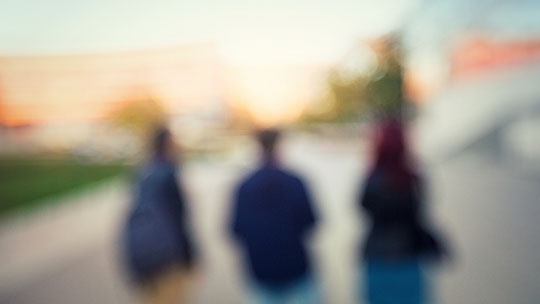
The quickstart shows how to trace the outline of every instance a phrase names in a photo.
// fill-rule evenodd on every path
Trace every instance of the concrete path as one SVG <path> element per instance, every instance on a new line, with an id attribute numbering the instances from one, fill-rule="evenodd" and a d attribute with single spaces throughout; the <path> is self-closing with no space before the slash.
<path id="1" fill-rule="evenodd" d="M 429 167 L 433 215 L 437 225 L 444 229 L 453 242 L 456 253 L 456 261 L 441 270 L 433 279 L 441 303 L 540 303 L 540 225 L 540 180 L 488 163 L 482 156 L 469 155 L 445 164 Z M 94 189 L 61 199 L 67 201 L 50 209 L 0 225 L 0 303 L 133 303 L 135 296 L 125 281 L 117 252 L 117 236 L 128 198 L 127 185 L 121 181 L 110 181 Z M 321 218 L 319 229 L 313 237 L 312 248 L 318 267 L 320 285 L 328 303 L 354 303 L 357 271 L 356 256 L 357 242 L 363 233 L 362 220 L 355 208 L 355 199 L 365 163 L 362 146 L 341 141 L 323 140 L 303 135 L 296 135 L 284 144 L 284 161 L 305 176 L 316 199 Z M 254 162 L 254 155 L 246 148 L 220 159 L 208 159 L 187 164 L 182 172 L 190 200 L 195 230 L 203 255 L 199 287 L 194 303 L 241 303 L 245 298 L 245 284 L 242 274 L 241 256 L 227 238 L 224 228 L 228 214 L 232 187 Z"/>

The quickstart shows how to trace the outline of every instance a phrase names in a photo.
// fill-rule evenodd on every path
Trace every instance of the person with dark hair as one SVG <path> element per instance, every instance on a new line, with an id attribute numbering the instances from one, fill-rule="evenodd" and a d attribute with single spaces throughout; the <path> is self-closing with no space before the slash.
<path id="1" fill-rule="evenodd" d="M 359 203 L 370 223 L 363 248 L 366 294 L 367 302 L 372 304 L 387 303 L 429 303 L 423 268 L 424 262 L 428 260 L 439 260 L 446 251 L 432 230 L 427 228 L 424 209 L 423 181 L 419 173 L 412 165 L 401 122 L 390 120 L 380 124 L 375 139 L 374 161 L 367 177 Z"/>
<path id="2" fill-rule="evenodd" d="M 127 215 L 123 238 L 126 262 L 132 278 L 142 289 L 145 297 L 145 302 L 152 303 L 176 303 L 180 302 L 182 285 L 187 283 L 189 274 L 193 268 L 195 258 L 188 223 L 185 197 L 182 190 L 179 186 L 177 167 L 174 159 L 175 143 L 172 135 L 168 129 L 162 128 L 155 131 L 152 141 L 152 154 L 150 158 L 138 174 L 133 200 Z"/>
<path id="3" fill-rule="evenodd" d="M 316 218 L 310 196 L 304 184 L 300 178 L 281 167 L 278 157 L 277 148 L 281 134 L 272 128 L 258 132 L 256 136 L 260 145 L 262 157 L 260 167 L 253 172 L 241 182 L 235 193 L 230 228 L 235 239 L 242 247 L 247 257 L 249 272 L 253 283 L 252 288 L 255 299 L 250 302 L 263 303 L 317 303 L 317 294 L 311 271 L 310 260 L 305 245 L 307 235 L 313 228 L 316 222 Z"/>

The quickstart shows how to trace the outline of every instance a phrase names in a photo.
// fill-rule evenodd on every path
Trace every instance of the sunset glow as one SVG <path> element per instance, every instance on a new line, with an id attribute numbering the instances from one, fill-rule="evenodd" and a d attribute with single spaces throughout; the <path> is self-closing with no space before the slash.
<path id="1" fill-rule="evenodd" d="M 268 125 L 292 121 L 299 118 L 308 103 L 313 101 L 318 95 L 323 85 L 325 66 L 291 66 L 287 67 L 255 66 L 239 67 L 230 67 L 227 71 L 227 89 L 227 99 L 245 109 L 259 124 Z"/>
<path id="2" fill-rule="evenodd" d="M 14 1 L 0 12 L 0 18 L 5 24 L 0 31 L 0 124 L 14 124 L 62 120 L 83 120 L 100 118 L 115 104 L 142 92 L 158 98 L 171 115 L 222 108 L 228 103 L 244 108 L 261 124 L 271 124 L 295 120 L 321 89 L 321 80 L 328 67 L 336 62 L 362 37 L 376 36 L 396 27 L 416 2 L 411 0 L 397 2 L 388 0 L 378 2 L 341 0 L 341 4 L 318 1 L 291 3 L 287 1 L 264 1 L 256 4 L 246 1 L 214 3 L 206 0 L 186 3 L 165 1 L 156 3 L 138 0 L 129 3 L 87 2 L 77 0 L 67 4 L 57 0 L 45 3 L 29 0 L 34 10 Z"/>

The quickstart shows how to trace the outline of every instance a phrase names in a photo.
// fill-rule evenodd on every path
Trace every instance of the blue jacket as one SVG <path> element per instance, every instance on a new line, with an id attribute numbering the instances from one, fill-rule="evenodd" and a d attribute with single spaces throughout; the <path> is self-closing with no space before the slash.
<path id="1" fill-rule="evenodd" d="M 128 264 L 136 280 L 142 281 L 150 278 L 172 264 L 182 264 L 190 266 L 193 261 L 193 250 L 190 236 L 187 229 L 186 221 L 185 198 L 177 182 L 176 164 L 164 158 L 154 157 L 140 171 L 136 185 L 132 205 L 128 215 L 125 231 L 125 241 Z"/>
<path id="2" fill-rule="evenodd" d="M 312 229 L 316 221 L 311 200 L 302 181 L 294 175 L 279 168 L 273 164 L 267 163 L 246 178 L 240 185 L 235 194 L 231 227 L 233 235 L 245 249 L 251 272 L 252 277 L 260 283 L 275 286 L 285 284 L 306 274 L 310 271 L 310 264 L 304 242 L 304 238 L 307 232 Z"/>

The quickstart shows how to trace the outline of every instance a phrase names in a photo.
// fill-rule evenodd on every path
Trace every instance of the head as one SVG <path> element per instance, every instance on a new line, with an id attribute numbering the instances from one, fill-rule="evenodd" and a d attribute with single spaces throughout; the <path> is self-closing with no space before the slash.
<path id="1" fill-rule="evenodd" d="M 379 167 L 391 166 L 403 161 L 405 157 L 406 151 L 403 129 L 401 123 L 393 120 L 389 120 L 381 123 L 377 127 L 375 139 L 375 158 L 376 166 Z"/>
<path id="2" fill-rule="evenodd" d="M 399 121 L 393 120 L 383 121 L 378 127 L 375 138 L 374 153 L 374 169 L 378 170 L 391 178 L 395 182 L 403 183 L 408 181 L 414 176 L 409 159 L 407 143 L 405 138 L 403 125 Z"/>
<path id="3" fill-rule="evenodd" d="M 279 142 L 281 135 L 280 131 L 276 129 L 264 129 L 256 132 L 256 137 L 261 149 L 263 155 L 265 159 L 270 160 L 275 160 L 276 156 L 276 148 Z"/>
<path id="4" fill-rule="evenodd" d="M 175 145 L 173 137 L 171 133 L 167 128 L 162 127 L 155 130 L 152 140 L 152 151 L 154 155 L 156 155 L 168 157 L 172 157 L 174 150 Z"/>

